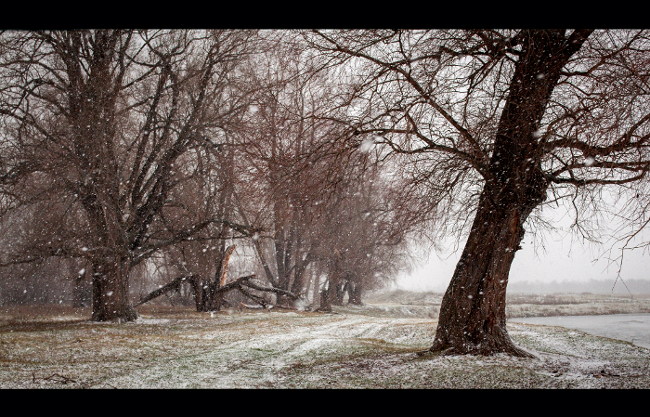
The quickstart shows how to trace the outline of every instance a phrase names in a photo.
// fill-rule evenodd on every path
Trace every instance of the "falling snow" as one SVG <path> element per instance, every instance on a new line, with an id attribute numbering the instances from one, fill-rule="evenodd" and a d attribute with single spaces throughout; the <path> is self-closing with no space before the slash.
<path id="1" fill-rule="evenodd" d="M 532 358 L 516 358 L 498 354 L 491 357 L 416 355 L 431 344 L 436 326 L 435 308 L 441 295 L 417 293 L 379 293 L 369 295 L 369 303 L 361 307 L 338 307 L 332 315 L 295 311 L 228 310 L 207 314 L 168 308 L 143 310 L 138 321 L 121 325 L 80 321 L 79 312 L 61 307 L 48 315 L 49 325 L 43 321 L 44 313 L 17 311 L 19 321 L 8 309 L 0 310 L 0 354 L 4 364 L 0 369 L 0 388 L 579 388 L 650 388 L 650 350 L 629 343 L 588 334 L 574 329 L 509 322 L 508 331 L 516 344 L 536 356 Z"/>

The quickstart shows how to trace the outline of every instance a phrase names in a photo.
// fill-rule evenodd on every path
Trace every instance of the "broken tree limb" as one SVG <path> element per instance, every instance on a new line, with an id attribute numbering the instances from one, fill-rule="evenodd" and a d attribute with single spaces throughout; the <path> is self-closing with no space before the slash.
<path id="1" fill-rule="evenodd" d="M 151 292 L 146 296 L 141 298 L 139 302 L 135 304 L 135 307 L 139 306 L 168 292 L 179 289 L 180 285 L 183 281 L 191 278 L 191 276 L 186 275 L 177 278 L 172 281 L 164 286 L 157 289 Z"/>
<path id="2" fill-rule="evenodd" d="M 275 292 L 276 294 L 280 294 L 285 295 L 293 299 L 294 300 L 301 298 L 300 297 L 289 291 L 274 287 L 264 287 L 253 283 L 247 282 L 246 282 L 242 284 L 250 288 L 261 291 L 268 292 Z"/>
<path id="3" fill-rule="evenodd" d="M 251 279 L 257 277 L 255 273 L 251 275 L 245 276 L 238 278 L 235 280 L 225 284 L 222 286 L 216 289 L 217 292 L 225 292 L 238 287 L 243 283 L 246 282 Z"/>
<path id="4" fill-rule="evenodd" d="M 224 252 L 218 264 L 218 267 L 215 273 L 214 281 L 209 284 L 209 289 L 208 287 L 206 297 L 207 307 L 208 310 L 220 310 L 223 303 L 224 292 L 219 291 L 217 290 L 225 284 L 228 265 L 229 260 L 236 246 L 231 244 Z"/>
<path id="5" fill-rule="evenodd" d="M 222 287 L 225 283 L 226 276 L 228 265 L 229 260 L 231 256 L 235 249 L 236 245 L 230 245 L 226 250 L 224 254 L 220 263 L 218 280 L 219 284 L 219 287 Z"/>
<path id="6" fill-rule="evenodd" d="M 294 300 L 300 299 L 301 297 L 289 291 L 274 287 L 266 287 L 250 281 L 252 278 L 256 278 L 256 274 L 247 276 L 241 277 L 219 288 L 217 291 L 225 292 L 235 288 L 247 297 L 258 304 L 262 305 L 265 308 L 267 308 L 267 302 L 262 298 L 249 292 L 248 289 L 251 289 L 264 292 L 270 292 L 278 294 L 282 294 L 287 296 Z"/>
<path id="7" fill-rule="evenodd" d="M 295 300 L 299 299 L 300 297 L 289 291 L 274 287 L 268 287 L 249 281 L 257 277 L 256 273 L 237 278 L 214 289 L 214 295 L 224 296 L 226 292 L 236 289 L 244 295 L 256 303 L 268 309 L 269 304 L 261 297 L 252 293 L 247 290 L 254 290 L 264 292 L 270 292 L 285 295 Z M 174 290 L 178 290 L 182 282 L 193 278 L 192 274 L 179 277 L 162 287 L 153 291 L 141 299 L 135 306 L 139 306 L 164 294 Z M 229 248 L 230 255 L 234 249 L 234 245 Z"/>
<path id="8" fill-rule="evenodd" d="M 264 299 L 247 291 L 240 285 L 237 288 L 240 292 L 250 299 L 263 307 L 263 308 L 268 309 L 268 305 Z"/>

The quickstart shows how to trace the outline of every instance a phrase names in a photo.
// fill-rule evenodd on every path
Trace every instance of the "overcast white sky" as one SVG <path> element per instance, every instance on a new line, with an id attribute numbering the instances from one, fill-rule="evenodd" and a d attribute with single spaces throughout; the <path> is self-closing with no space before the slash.
<path id="1" fill-rule="evenodd" d="M 599 253 L 575 242 L 571 245 L 569 238 L 564 241 L 554 242 L 547 245 L 545 253 L 539 249 L 536 255 L 532 245 L 524 244 L 522 250 L 518 251 L 512 266 L 509 279 L 510 283 L 527 281 L 536 282 L 565 281 L 587 281 L 592 279 L 603 280 L 615 280 L 618 272 L 618 265 L 612 264 L 605 258 L 596 258 Z M 428 263 L 411 274 L 403 274 L 398 280 L 399 287 L 404 289 L 442 291 L 446 288 L 452 275 L 460 253 L 460 248 L 459 252 L 443 259 L 435 254 L 431 254 Z M 626 252 L 621 275 L 625 280 L 634 279 L 650 279 L 648 268 L 650 264 L 650 255 L 638 250 L 630 252 Z"/>
<path id="2" fill-rule="evenodd" d="M 583 244 L 567 233 L 565 237 L 545 235 L 545 250 L 539 247 L 536 252 L 529 236 L 525 237 L 521 250 L 517 252 L 510 272 L 509 283 L 529 281 L 535 283 L 556 281 L 560 282 L 567 281 L 609 280 L 615 282 L 618 271 L 618 264 L 614 264 L 602 256 L 609 246 L 595 247 Z M 402 274 L 397 281 L 399 288 L 414 290 L 444 291 L 450 280 L 462 249 L 462 244 L 456 253 L 446 252 L 440 256 L 433 253 L 429 256 L 429 262 L 411 274 Z M 621 275 L 624 280 L 639 279 L 650 280 L 650 253 L 639 249 L 625 252 Z M 645 241 L 650 241 L 650 231 L 645 231 Z M 621 251 L 615 251 L 611 256 L 619 256 Z"/>

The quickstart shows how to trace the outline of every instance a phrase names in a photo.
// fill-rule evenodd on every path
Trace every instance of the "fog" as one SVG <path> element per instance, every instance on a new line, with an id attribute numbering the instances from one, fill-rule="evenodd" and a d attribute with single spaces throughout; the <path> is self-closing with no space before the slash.
<path id="1" fill-rule="evenodd" d="M 517 252 L 509 276 L 509 291 L 537 292 L 545 289 L 551 292 L 575 292 L 577 288 L 586 292 L 600 293 L 604 292 L 625 293 L 647 293 L 650 286 L 650 274 L 648 270 L 650 255 L 646 250 L 640 249 L 625 251 L 622 266 L 616 258 L 620 256 L 620 245 L 610 252 L 610 246 L 604 245 L 584 244 L 567 233 L 564 237 L 547 238 L 543 246 L 525 238 L 521 250 Z M 455 251 L 451 249 L 441 253 L 432 250 L 427 259 L 421 259 L 422 264 L 410 273 L 401 273 L 396 282 L 396 288 L 415 291 L 431 291 L 444 292 L 450 280 L 462 249 L 462 245 Z M 451 243 L 446 247 L 453 247 Z"/>

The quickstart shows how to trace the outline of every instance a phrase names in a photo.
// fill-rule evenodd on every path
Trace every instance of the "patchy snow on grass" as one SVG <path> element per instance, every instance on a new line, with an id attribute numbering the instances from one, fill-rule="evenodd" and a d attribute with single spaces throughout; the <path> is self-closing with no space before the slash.
<path id="1" fill-rule="evenodd" d="M 419 299 L 411 305 L 393 300 L 357 307 L 338 307 L 333 314 L 271 310 L 224 311 L 212 314 L 194 312 L 189 309 L 142 309 L 138 320 L 127 324 L 91 323 L 80 311 L 66 313 L 62 308 L 50 313 L 35 310 L 26 318 L 7 310 L 0 313 L 0 388 L 469 388 L 650 388 L 650 350 L 629 343 L 556 326 L 546 326 L 509 322 L 508 331 L 516 344 L 533 354 L 535 358 L 516 358 L 501 354 L 488 357 L 465 356 L 417 355 L 432 343 L 437 321 L 431 314 L 437 307 Z"/>

